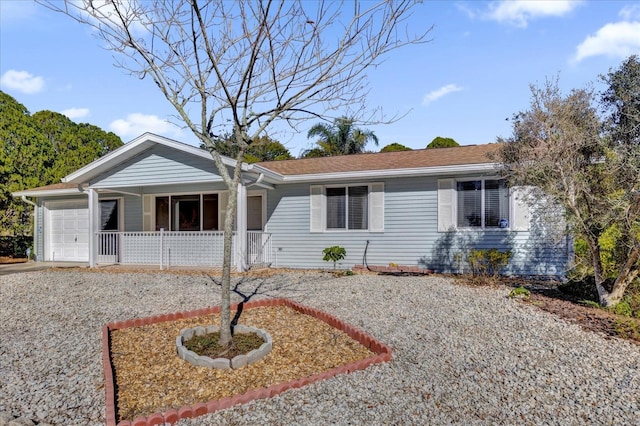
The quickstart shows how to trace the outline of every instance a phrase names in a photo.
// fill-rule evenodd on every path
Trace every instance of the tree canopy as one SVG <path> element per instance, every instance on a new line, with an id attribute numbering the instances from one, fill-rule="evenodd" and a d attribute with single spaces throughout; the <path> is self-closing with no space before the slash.
<path id="1" fill-rule="evenodd" d="M 12 192 L 59 182 L 61 178 L 122 145 L 120 138 L 116 135 L 89 124 L 77 124 L 61 114 L 49 111 L 41 111 L 31 115 L 25 107 L 8 94 L 0 91 L 0 228 L 4 234 L 22 235 L 31 233 L 30 207 L 21 201 L 13 199 Z"/>
<path id="2" fill-rule="evenodd" d="M 447 138 L 438 136 L 433 139 L 426 147 L 427 149 L 436 148 L 442 148 L 455 147 L 460 146 L 454 139 L 446 137 Z"/>
<path id="3" fill-rule="evenodd" d="M 279 142 L 271 139 L 267 136 L 260 136 L 248 146 L 243 160 L 248 163 L 253 163 L 265 161 L 275 161 L 291 159 L 293 158 L 287 148 Z M 233 158 L 237 157 L 240 148 L 233 140 L 233 135 L 228 134 L 221 138 L 217 138 L 213 143 L 213 146 L 210 148 L 203 144 L 199 145 L 201 149 L 215 150 L 221 155 Z"/>
<path id="4" fill-rule="evenodd" d="M 601 78 L 608 86 L 599 99 L 592 89 L 574 89 L 567 95 L 562 94 L 556 81 L 547 81 L 543 87 L 531 86 L 532 94 L 530 109 L 514 115 L 512 137 L 498 140 L 503 143 L 498 155 L 503 173 L 513 185 L 532 185 L 545 194 L 535 194 L 530 201 L 534 204 L 546 195 L 564 208 L 569 229 L 584 241 L 601 304 L 612 305 L 619 302 L 629 284 L 638 277 L 640 270 L 640 116 L 640 69 L 637 58 L 633 56 L 616 69 Z"/>
<path id="5" fill-rule="evenodd" d="M 365 147 L 370 140 L 377 146 L 378 144 L 378 137 L 371 131 L 358 128 L 354 125 L 354 119 L 343 116 L 334 120 L 333 124 L 322 123 L 318 123 L 311 127 L 307 135 L 308 138 L 319 138 L 316 142 L 317 146 L 307 150 L 302 153 L 302 157 L 321 157 L 356 154 L 364 152 Z"/>
<path id="6" fill-rule="evenodd" d="M 380 152 L 388 152 L 405 151 L 412 150 L 412 149 L 399 143 L 392 143 L 382 148 Z"/>

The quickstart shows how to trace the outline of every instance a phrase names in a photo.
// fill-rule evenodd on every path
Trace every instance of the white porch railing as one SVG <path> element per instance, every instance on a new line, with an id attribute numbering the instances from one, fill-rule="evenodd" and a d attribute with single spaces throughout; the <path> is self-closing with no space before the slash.
<path id="1" fill-rule="evenodd" d="M 221 267 L 223 262 L 224 233 L 216 231 L 188 232 L 165 231 L 151 232 L 125 232 L 103 231 L 97 233 L 97 241 L 98 245 L 97 262 L 102 264 L 157 265 L 161 267 L 180 266 L 198 266 Z M 248 231 L 247 236 L 247 251 L 245 255 L 245 260 L 249 266 L 258 264 L 265 265 L 271 264 L 271 235 L 258 231 Z M 237 234 L 233 234 L 232 254 L 235 252 Z"/>
<path id="2" fill-rule="evenodd" d="M 250 266 L 256 265 L 265 266 L 270 266 L 272 263 L 272 251 L 271 234 L 265 233 L 261 231 L 247 231 L 247 264 Z"/>

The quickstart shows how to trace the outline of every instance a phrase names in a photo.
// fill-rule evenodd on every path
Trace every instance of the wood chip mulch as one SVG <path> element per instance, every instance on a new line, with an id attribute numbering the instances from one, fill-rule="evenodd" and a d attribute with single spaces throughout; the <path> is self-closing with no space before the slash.
<path id="1" fill-rule="evenodd" d="M 315 318 L 284 306 L 251 308 L 243 312 L 239 323 L 264 329 L 270 334 L 273 340 L 273 349 L 267 357 L 255 363 L 236 370 L 217 370 L 194 366 L 176 356 L 175 341 L 181 329 L 201 325 L 205 326 L 220 323 L 218 314 L 111 331 L 111 353 L 116 385 L 117 416 L 119 420 L 129 420 L 189 405 L 241 394 L 251 390 L 306 377 L 372 356 L 372 352 L 342 332 Z"/>
<path id="2" fill-rule="evenodd" d="M 529 300 L 523 302 L 536 306 L 538 308 L 556 315 L 563 319 L 576 324 L 586 330 L 600 333 L 609 338 L 616 337 L 625 339 L 639 345 L 638 335 L 622 335 L 620 334 L 618 325 L 620 321 L 635 322 L 640 329 L 640 319 L 625 317 L 609 312 L 605 310 L 583 305 L 556 290 L 541 291 L 532 292 Z"/>

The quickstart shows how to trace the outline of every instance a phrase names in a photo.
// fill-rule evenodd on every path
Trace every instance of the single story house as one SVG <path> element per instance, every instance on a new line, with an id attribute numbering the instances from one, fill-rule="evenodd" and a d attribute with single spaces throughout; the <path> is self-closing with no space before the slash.
<path id="1" fill-rule="evenodd" d="M 338 266 L 348 269 L 358 264 L 379 265 L 395 264 L 421 267 L 443 272 L 465 271 L 465 254 L 474 248 L 494 248 L 513 253 L 506 272 L 510 274 L 563 276 L 572 257 L 571 240 L 554 231 L 559 224 L 534 218 L 519 189 L 507 188 L 488 155 L 497 148 L 496 144 L 243 164 L 234 235 L 233 266 L 241 271 L 257 264 L 290 268 L 325 268 L 331 266 L 322 260 L 324 247 L 339 245 L 346 249 L 347 256 Z M 108 263 L 171 266 L 220 266 L 222 262 L 223 221 L 229 193 L 208 151 L 147 132 L 127 144 L 65 177 L 60 183 L 13 193 L 35 206 L 34 252 L 38 261 L 87 261 L 91 266 Z M 235 159 L 223 158 L 225 166 L 234 167 Z"/>

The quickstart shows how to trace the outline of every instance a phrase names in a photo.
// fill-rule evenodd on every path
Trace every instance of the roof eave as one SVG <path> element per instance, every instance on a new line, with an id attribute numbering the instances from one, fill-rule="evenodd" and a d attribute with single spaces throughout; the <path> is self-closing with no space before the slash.
<path id="1" fill-rule="evenodd" d="M 19 197 L 23 196 L 32 197 L 50 197 L 72 195 L 79 195 L 85 193 L 77 188 L 70 188 L 68 189 L 42 190 L 33 190 L 17 191 L 10 194 L 14 197 Z"/>
<path id="2" fill-rule="evenodd" d="M 457 174 L 483 173 L 489 171 L 496 170 L 496 163 L 480 163 L 472 164 L 413 168 L 399 169 L 365 170 L 366 171 L 343 172 L 324 173 L 312 174 L 284 175 L 282 181 L 285 183 L 293 183 L 340 180 L 368 179 L 372 179 L 420 176 L 448 175 Z"/>

